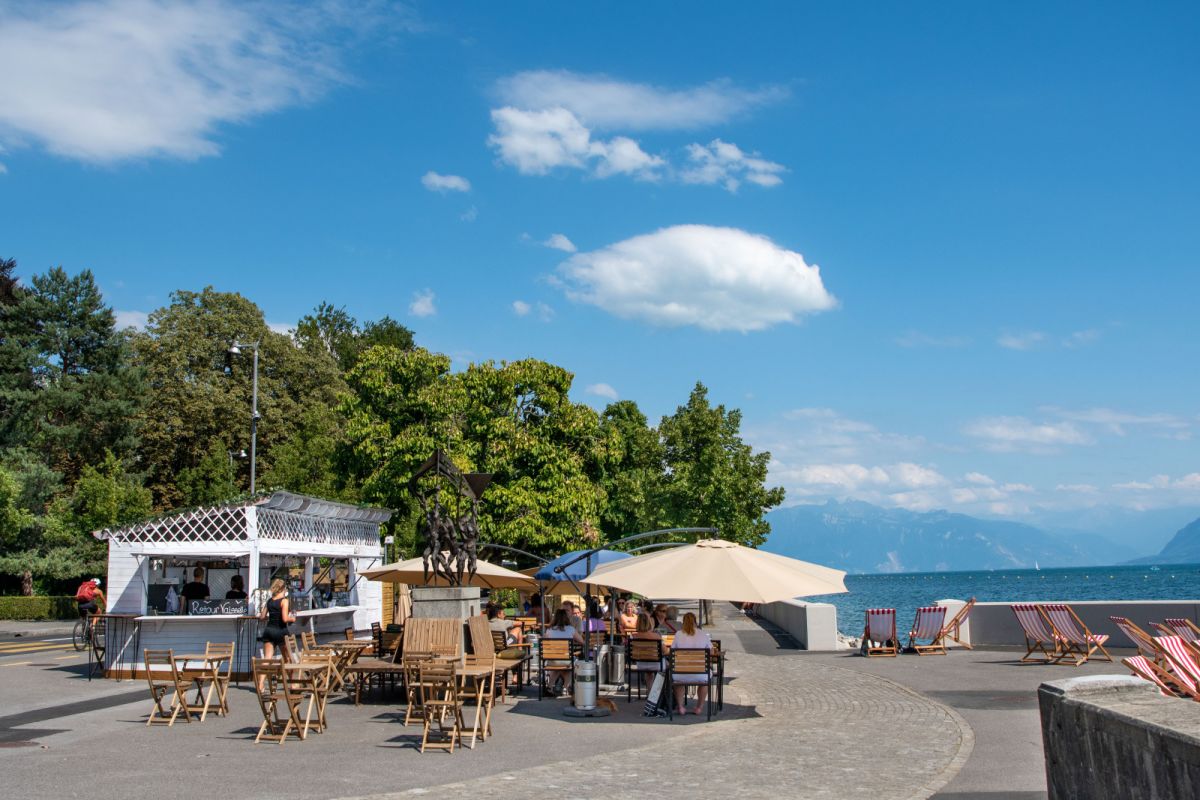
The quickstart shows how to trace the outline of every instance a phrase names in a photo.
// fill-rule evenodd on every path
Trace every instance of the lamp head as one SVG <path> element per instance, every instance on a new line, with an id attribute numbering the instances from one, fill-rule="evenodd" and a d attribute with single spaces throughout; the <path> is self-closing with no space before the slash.
<path id="1" fill-rule="evenodd" d="M 235 340 L 230 346 L 227 352 L 232 355 L 241 355 L 241 350 L 239 345 Z"/>

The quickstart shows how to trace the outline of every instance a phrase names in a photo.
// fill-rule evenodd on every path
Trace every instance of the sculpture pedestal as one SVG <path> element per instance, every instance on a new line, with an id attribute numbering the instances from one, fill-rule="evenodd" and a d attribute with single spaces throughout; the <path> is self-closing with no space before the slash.
<path id="1" fill-rule="evenodd" d="M 412 603 L 412 618 L 432 618 L 465 620 L 472 616 L 479 615 L 482 611 L 480 587 L 448 587 L 444 588 L 426 587 L 411 587 Z"/>

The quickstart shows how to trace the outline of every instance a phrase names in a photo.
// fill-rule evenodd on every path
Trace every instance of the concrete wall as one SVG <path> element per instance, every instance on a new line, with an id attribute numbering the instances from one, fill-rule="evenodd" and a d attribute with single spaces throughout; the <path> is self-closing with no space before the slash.
<path id="1" fill-rule="evenodd" d="M 1110 615 L 1125 616 L 1152 633 L 1157 633 L 1149 626 L 1152 621 L 1159 622 L 1168 617 L 1181 617 L 1200 622 L 1200 600 L 1180 601 L 1059 601 L 1047 599 L 1040 602 L 1067 602 L 1093 634 L 1109 634 L 1111 645 L 1117 647 L 1133 647 L 1132 643 L 1116 627 L 1109 619 Z M 1009 603 L 977 603 L 970 614 L 968 623 L 969 643 L 976 645 L 1020 645 L 1024 643 L 1024 636 Z M 961 601 L 937 601 L 950 606 L 948 617 L 961 605 Z"/>
<path id="2" fill-rule="evenodd" d="M 1049 800 L 1120 797 L 1132 800 L 1200 797 L 1200 715 L 1194 701 L 1164 697 L 1150 683 L 1131 676 L 1090 676 L 1045 683 L 1038 689 Z"/>
<path id="3" fill-rule="evenodd" d="M 758 614 L 786 631 L 806 650 L 823 651 L 836 650 L 838 642 L 837 615 L 836 606 L 824 603 L 807 603 L 802 601 L 788 600 L 757 606 Z"/>

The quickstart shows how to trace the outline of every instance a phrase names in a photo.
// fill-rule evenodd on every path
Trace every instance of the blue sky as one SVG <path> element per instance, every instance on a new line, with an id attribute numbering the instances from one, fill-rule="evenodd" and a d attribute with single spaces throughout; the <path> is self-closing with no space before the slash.
<path id="1" fill-rule="evenodd" d="M 366 320 L 389 314 L 413 327 L 421 344 L 467 361 L 542 357 L 574 371 L 577 398 L 600 407 L 612 397 L 635 399 L 652 418 L 672 411 L 701 379 L 717 401 L 742 409 L 748 440 L 774 453 L 773 477 L 796 503 L 854 496 L 887 505 L 1023 517 L 1052 509 L 1200 505 L 1200 380 L 1196 323 L 1200 114 L 1199 12 L 1193 4 L 930 4 L 850 10 L 804 4 L 595 6 L 552 4 L 169 3 L 106 0 L 82 3 L 0 2 L 0 254 L 18 259 L 22 273 L 92 268 L 121 319 L 135 324 L 177 289 L 213 286 L 250 296 L 283 328 L 325 299 Z"/>

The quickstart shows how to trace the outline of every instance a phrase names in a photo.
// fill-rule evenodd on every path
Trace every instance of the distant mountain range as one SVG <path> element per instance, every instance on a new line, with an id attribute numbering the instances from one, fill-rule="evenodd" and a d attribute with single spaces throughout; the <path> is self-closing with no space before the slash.
<path id="1" fill-rule="evenodd" d="M 884 508 L 860 501 L 829 501 L 822 505 L 804 505 L 774 510 L 766 516 L 773 529 L 763 549 L 856 573 L 909 572 L 1084 566 L 1125 562 L 1138 551 L 1095 534 L 1053 532 L 1017 522 L 983 519 L 945 511 L 914 512 L 902 509 Z M 1200 530 L 1195 543 L 1200 548 Z"/>
<path id="2" fill-rule="evenodd" d="M 1132 560 L 1130 564 L 1200 563 L 1200 519 L 1196 519 L 1176 532 L 1173 538 L 1166 544 L 1158 555 Z"/>

